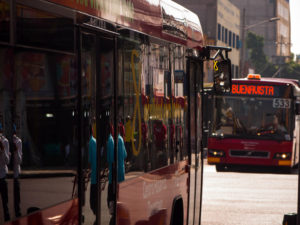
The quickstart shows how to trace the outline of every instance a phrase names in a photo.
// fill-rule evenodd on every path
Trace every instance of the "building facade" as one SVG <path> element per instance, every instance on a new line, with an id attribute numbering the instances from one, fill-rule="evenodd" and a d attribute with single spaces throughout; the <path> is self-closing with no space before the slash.
<path id="1" fill-rule="evenodd" d="M 240 77 L 239 69 L 240 53 L 240 10 L 228 0 L 217 0 L 217 22 L 216 45 L 219 46 L 227 46 L 232 48 L 232 53 L 231 51 L 230 57 L 232 64 L 232 71 L 233 77 Z"/>
<path id="2" fill-rule="evenodd" d="M 264 52 L 273 63 L 281 63 L 285 61 L 289 57 L 291 52 L 290 49 L 291 37 L 289 0 L 232 0 L 230 1 L 237 6 L 241 12 L 241 23 L 244 28 L 246 28 L 245 35 L 246 39 L 247 30 L 253 32 L 263 37 L 264 39 Z M 275 18 L 276 16 L 280 20 L 273 20 L 269 22 L 271 18 Z M 247 59 L 247 53 L 246 56 Z"/>
<path id="3" fill-rule="evenodd" d="M 240 10 L 233 4 L 228 0 L 174 0 L 189 9 L 198 15 L 200 19 L 202 26 L 203 31 L 205 36 L 206 44 L 212 45 L 232 47 L 232 50 L 229 54 L 230 59 L 232 64 L 232 71 L 233 77 L 239 77 L 240 46 Z"/>

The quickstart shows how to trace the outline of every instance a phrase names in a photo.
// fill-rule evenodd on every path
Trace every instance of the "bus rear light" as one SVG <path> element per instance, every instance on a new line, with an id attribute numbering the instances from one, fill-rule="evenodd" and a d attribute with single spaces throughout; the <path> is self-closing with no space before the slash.
<path id="1" fill-rule="evenodd" d="M 261 75 L 259 74 L 248 74 L 247 79 L 256 80 L 261 80 Z"/>
<path id="2" fill-rule="evenodd" d="M 211 157 L 224 157 L 225 155 L 224 151 L 218 150 L 208 150 L 208 155 Z"/>
<path id="3" fill-rule="evenodd" d="M 274 155 L 274 159 L 285 160 L 290 160 L 291 156 L 291 154 L 289 153 L 277 153 Z"/>

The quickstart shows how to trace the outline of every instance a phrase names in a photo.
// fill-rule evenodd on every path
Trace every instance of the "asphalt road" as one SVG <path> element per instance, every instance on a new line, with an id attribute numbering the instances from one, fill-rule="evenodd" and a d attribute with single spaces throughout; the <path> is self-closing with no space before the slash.
<path id="1" fill-rule="evenodd" d="M 207 164 L 204 167 L 203 200 L 202 211 L 202 225 L 282 225 L 283 218 L 284 214 L 289 213 L 297 212 L 297 200 L 298 178 L 297 174 L 288 174 L 265 172 L 260 172 L 249 170 L 220 172 L 216 172 L 215 167 Z"/>

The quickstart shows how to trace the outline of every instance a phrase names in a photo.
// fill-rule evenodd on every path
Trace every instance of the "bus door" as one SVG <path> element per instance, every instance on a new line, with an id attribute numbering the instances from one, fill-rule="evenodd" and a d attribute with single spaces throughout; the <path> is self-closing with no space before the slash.
<path id="1" fill-rule="evenodd" d="M 113 34 L 100 32 L 96 29 L 92 30 L 80 27 L 78 32 L 79 40 L 79 68 L 81 80 L 81 94 L 81 109 L 81 147 L 81 185 L 80 212 L 82 216 L 81 223 L 86 225 L 101 224 L 109 224 L 112 217 L 108 203 L 108 192 L 109 182 L 113 188 L 114 183 L 109 177 L 109 168 L 107 160 L 107 143 L 109 138 L 113 136 L 115 124 L 113 103 L 114 89 L 115 60 L 116 36 Z M 111 194 L 113 202 L 116 194 Z"/>
<path id="2" fill-rule="evenodd" d="M 202 83 L 201 79 L 202 75 L 202 61 L 196 60 L 197 59 L 188 58 L 187 63 L 188 94 L 189 104 L 188 112 L 189 120 L 188 130 L 189 148 L 189 162 L 190 166 L 189 185 L 189 204 L 188 208 L 189 212 L 188 223 L 190 225 L 199 225 L 201 217 L 202 183 L 202 168 L 203 166 L 201 152 L 202 154 L 202 99 L 201 95 Z"/>
<path id="3" fill-rule="evenodd" d="M 298 164 L 299 160 L 299 156 L 300 140 L 300 115 L 295 114 L 295 121 L 293 139 L 293 153 L 292 160 L 293 158 L 292 165 L 293 166 L 294 166 Z M 294 115 L 294 112 L 293 113 Z"/>

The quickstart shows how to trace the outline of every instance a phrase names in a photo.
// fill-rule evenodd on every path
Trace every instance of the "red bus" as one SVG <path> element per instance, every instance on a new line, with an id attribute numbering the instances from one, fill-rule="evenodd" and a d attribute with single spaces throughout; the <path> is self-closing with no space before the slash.
<path id="1" fill-rule="evenodd" d="M 217 171 L 220 171 L 231 165 L 275 166 L 288 169 L 298 163 L 299 137 L 299 122 L 295 108 L 299 94 L 299 86 L 298 81 L 289 79 L 277 78 L 263 78 L 257 74 L 250 74 L 246 79 L 233 79 L 231 92 L 214 96 L 214 108 L 211 131 L 208 141 L 208 163 L 216 165 Z"/>
<path id="2" fill-rule="evenodd" d="M 230 61 L 222 60 L 223 53 L 230 49 L 205 47 L 200 22 L 196 14 L 169 0 L 16 0 L 0 0 L 0 132 L 9 142 L 10 149 L 1 145 L 0 156 L 0 188 L 3 205 L 0 209 L 0 224 L 12 225 L 53 224 L 125 224 L 145 225 L 156 224 L 199 224 L 201 212 L 202 168 L 202 157 L 201 152 L 203 64 L 216 49 L 222 62 L 230 68 Z M 216 88 L 223 90 L 229 86 L 230 71 L 225 74 L 228 79 L 226 84 L 218 79 Z"/>

